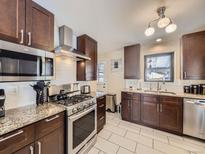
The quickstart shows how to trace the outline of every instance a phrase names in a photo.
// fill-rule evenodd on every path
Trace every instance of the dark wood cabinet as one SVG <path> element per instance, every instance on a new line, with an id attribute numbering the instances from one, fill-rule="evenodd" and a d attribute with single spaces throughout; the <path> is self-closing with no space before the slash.
<path id="1" fill-rule="evenodd" d="M 179 97 L 169 96 L 165 96 L 150 94 L 144 94 L 128 92 L 122 92 L 121 109 L 121 113 L 122 119 L 128 121 L 159 129 L 178 134 L 182 134 L 183 128 L 183 98 Z"/>
<path id="2" fill-rule="evenodd" d="M 0 21 L 1 19 L 0 28 L 0 39 L 3 40 L 28 46 L 49 51 L 53 51 L 54 49 L 54 15 L 50 12 L 45 9 L 31 0 L 15 0 L 11 1 L 5 0 L 1 0 L 0 3 Z"/>
<path id="3" fill-rule="evenodd" d="M 7 0 L 1 0 L 0 3 L 0 39 L 16 43 L 23 44 L 25 40 L 24 41 L 25 26 L 25 13 L 26 1 L 24 0 L 11 0 L 13 1 Z"/>
<path id="4" fill-rule="evenodd" d="M 182 133 L 183 125 L 183 99 L 178 97 L 160 96 L 160 105 L 159 114 L 160 112 L 159 120 L 159 124 L 160 128 L 176 132 L 181 133 Z"/>
<path id="5" fill-rule="evenodd" d="M 87 60 L 79 61 L 77 63 L 77 80 L 80 81 L 88 81 L 97 80 L 97 41 L 96 41 L 90 37 L 86 35 L 82 35 L 77 38 L 77 47 L 80 52 L 85 54 L 87 56 L 91 58 L 91 60 Z"/>
<path id="6" fill-rule="evenodd" d="M 124 78 L 127 79 L 140 79 L 140 44 L 135 44 L 137 45 L 128 46 L 124 47 Z"/>
<path id="7" fill-rule="evenodd" d="M 26 37 L 27 37 L 26 41 L 26 45 L 36 48 L 37 48 L 49 51 L 53 51 L 54 49 L 54 15 L 50 12 L 36 3 L 30 0 L 27 0 L 26 15 Z"/>
<path id="8" fill-rule="evenodd" d="M 28 145 L 25 147 L 16 152 L 12 153 L 15 154 L 32 154 L 33 153 L 34 154 L 34 143 L 33 143 L 29 145 Z"/>
<path id="9" fill-rule="evenodd" d="M 130 93 L 122 92 L 122 96 L 121 107 L 122 105 L 121 111 L 121 115 L 123 120 L 130 121 L 137 123 L 140 123 L 140 94 L 132 93 Z"/>
<path id="10" fill-rule="evenodd" d="M 201 31 L 203 32 L 199 32 L 185 35 L 182 37 L 183 53 L 183 79 L 186 80 L 204 80 L 205 78 L 205 68 L 204 70 L 205 62 L 205 43 L 204 45 L 205 39 L 205 31 Z"/>
<path id="11" fill-rule="evenodd" d="M 106 95 L 102 96 L 98 98 L 97 99 L 97 132 L 99 133 L 103 128 L 106 122 L 106 96 L 104 96 Z"/>
<path id="12" fill-rule="evenodd" d="M 32 124 L 23 128 L 12 132 L 5 135 L 1 136 L 0 141 L 0 154 L 39 154 L 41 151 L 41 154 L 64 154 L 65 150 L 65 132 L 65 122 L 64 118 L 65 118 L 65 112 L 58 114 L 50 117 L 46 119 L 40 121 L 34 124 Z"/>
<path id="13" fill-rule="evenodd" d="M 141 96 L 141 117 L 142 123 L 143 123 L 150 126 L 157 127 L 159 123 L 159 113 L 158 109 L 159 105 L 159 99 L 157 95 L 143 94 Z"/>
<path id="14" fill-rule="evenodd" d="M 51 133 L 41 138 L 35 142 L 35 153 L 38 154 L 39 154 L 39 151 L 41 151 L 41 154 L 64 154 L 64 127 L 62 126 L 56 129 Z"/>

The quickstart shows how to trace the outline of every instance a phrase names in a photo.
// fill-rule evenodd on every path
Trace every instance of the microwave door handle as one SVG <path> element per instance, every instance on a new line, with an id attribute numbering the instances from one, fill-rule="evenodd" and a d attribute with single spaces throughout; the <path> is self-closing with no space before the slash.
<path id="1" fill-rule="evenodd" d="M 42 57 L 41 60 L 41 64 L 40 68 L 41 72 L 41 76 L 45 76 L 45 70 L 46 72 L 45 67 L 46 63 L 45 62 L 45 57 Z"/>

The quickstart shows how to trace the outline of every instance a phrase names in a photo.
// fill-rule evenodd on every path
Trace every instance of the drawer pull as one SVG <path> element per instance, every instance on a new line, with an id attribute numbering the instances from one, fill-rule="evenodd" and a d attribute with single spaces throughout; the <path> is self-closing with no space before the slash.
<path id="1" fill-rule="evenodd" d="M 159 104 L 157 104 L 157 112 L 159 112 Z"/>
<path id="2" fill-rule="evenodd" d="M 163 107 L 161 103 L 160 106 L 160 112 L 163 112 Z"/>
<path id="3" fill-rule="evenodd" d="M 34 154 L 34 150 L 33 146 L 30 146 L 30 154 Z"/>
<path id="4" fill-rule="evenodd" d="M 105 106 L 106 105 L 102 104 L 98 107 L 101 108 Z"/>
<path id="5" fill-rule="evenodd" d="M 54 120 L 60 117 L 58 116 L 60 115 L 56 115 L 55 117 L 48 119 L 44 120 L 47 122 L 53 121 Z"/>
<path id="6" fill-rule="evenodd" d="M 103 121 L 105 117 L 104 116 L 99 119 L 101 121 L 102 119 Z"/>
<path id="7" fill-rule="evenodd" d="M 98 99 L 100 100 L 104 99 L 104 95 L 103 97 L 99 97 Z"/>
<path id="8" fill-rule="evenodd" d="M 22 44 L 24 43 L 24 30 L 22 28 L 20 32 L 21 34 L 21 39 L 19 43 Z"/>
<path id="9" fill-rule="evenodd" d="M 37 142 L 38 146 L 38 154 L 41 154 L 41 142 Z"/>
<path id="10" fill-rule="evenodd" d="M 0 142 L 2 142 L 14 137 L 23 133 L 23 130 L 21 130 L 16 133 L 1 139 L 0 138 Z"/>

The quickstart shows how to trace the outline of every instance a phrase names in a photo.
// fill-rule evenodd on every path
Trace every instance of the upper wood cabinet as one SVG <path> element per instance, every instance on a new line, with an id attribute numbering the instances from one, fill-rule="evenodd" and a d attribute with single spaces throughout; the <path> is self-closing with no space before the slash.
<path id="1" fill-rule="evenodd" d="M 183 53 L 183 79 L 186 80 L 204 80 L 205 78 L 205 68 L 204 70 L 205 62 L 205 31 L 201 31 L 203 32 L 199 32 L 185 35 L 182 37 Z"/>
<path id="2" fill-rule="evenodd" d="M 86 81 L 97 80 L 97 41 L 96 41 L 87 35 L 82 35 L 77 38 L 77 45 L 78 51 L 79 51 L 87 56 L 91 58 L 91 60 L 78 61 L 77 64 L 77 81 Z"/>
<path id="3" fill-rule="evenodd" d="M 15 0 L 11 1 L 5 0 L 1 0 L 0 3 L 0 39 L 3 40 L 28 46 L 49 51 L 53 51 L 54 49 L 54 16 L 53 14 L 37 4 L 31 0 Z"/>
<path id="4" fill-rule="evenodd" d="M 140 44 L 135 44 L 137 45 L 128 46 L 124 47 L 124 78 L 127 79 L 140 79 Z"/>
<path id="5" fill-rule="evenodd" d="M 25 40 L 23 36 L 25 33 L 25 10 L 26 4 L 25 0 L 1 0 L 0 3 L 0 39 L 16 43 L 22 44 L 26 41 Z"/>
<path id="6" fill-rule="evenodd" d="M 52 51 L 54 48 L 54 15 L 50 12 L 36 3 L 29 0 L 27 0 L 26 15 L 26 33 L 27 37 L 26 44 L 35 48 L 44 49 L 42 50 Z"/>

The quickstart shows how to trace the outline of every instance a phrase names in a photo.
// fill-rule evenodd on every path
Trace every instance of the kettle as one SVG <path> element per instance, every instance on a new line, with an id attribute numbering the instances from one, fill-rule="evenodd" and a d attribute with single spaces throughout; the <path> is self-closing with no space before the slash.
<path id="1" fill-rule="evenodd" d="M 88 85 L 83 85 L 85 86 L 81 86 L 81 94 L 90 94 L 91 90 L 90 92 L 90 86 Z"/>

